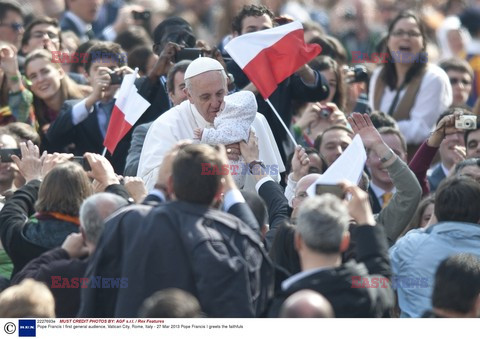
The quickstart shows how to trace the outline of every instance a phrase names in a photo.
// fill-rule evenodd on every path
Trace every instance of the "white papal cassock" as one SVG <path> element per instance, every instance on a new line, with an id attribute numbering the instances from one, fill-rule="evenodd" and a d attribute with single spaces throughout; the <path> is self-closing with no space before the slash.
<path id="1" fill-rule="evenodd" d="M 194 136 L 193 133 L 194 128 L 200 128 L 213 127 L 213 124 L 211 124 L 204 119 L 195 107 L 189 100 L 185 100 L 180 105 L 173 107 L 155 120 L 149 129 L 146 136 L 141 153 L 137 175 L 143 179 L 148 190 L 152 189 L 157 180 L 159 168 L 166 153 L 179 141 L 187 139 L 192 140 Z M 262 114 L 257 114 L 252 126 L 258 139 L 259 153 L 259 157 L 265 164 L 269 173 L 274 180 L 278 182 L 281 179 L 279 174 L 285 170 L 280 154 L 271 130 L 265 118 Z M 247 174 L 244 189 L 254 191 L 255 182 L 253 176 Z M 275 168 L 278 168 L 278 172 L 275 176 Z"/>

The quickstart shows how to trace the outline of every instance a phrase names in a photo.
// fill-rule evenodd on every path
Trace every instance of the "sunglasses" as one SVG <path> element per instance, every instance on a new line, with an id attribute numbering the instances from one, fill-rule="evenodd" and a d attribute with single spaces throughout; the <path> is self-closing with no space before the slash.
<path id="1" fill-rule="evenodd" d="M 461 83 L 466 86 L 467 85 L 471 85 L 471 81 L 464 79 L 455 78 L 451 78 L 449 79 L 452 86 L 457 84 Z"/>
<path id="2" fill-rule="evenodd" d="M 0 26 L 5 26 L 9 27 L 13 30 L 18 32 L 19 31 L 25 26 L 21 23 L 17 23 L 15 22 L 13 23 L 1 23 Z"/>

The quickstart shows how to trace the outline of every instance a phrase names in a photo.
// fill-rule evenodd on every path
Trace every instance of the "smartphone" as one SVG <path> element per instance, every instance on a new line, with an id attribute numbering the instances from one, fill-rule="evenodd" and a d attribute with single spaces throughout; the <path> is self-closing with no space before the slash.
<path id="1" fill-rule="evenodd" d="M 111 81 L 111 85 L 118 85 L 122 83 L 123 79 L 123 74 L 115 73 L 117 72 L 112 72 L 111 74 L 110 72 Z"/>
<path id="2" fill-rule="evenodd" d="M 176 55 L 176 62 L 183 60 L 194 60 L 198 58 L 199 57 L 203 56 L 203 53 L 201 49 L 197 48 L 183 48 L 183 49 L 177 52 Z"/>
<path id="3" fill-rule="evenodd" d="M 11 155 L 16 155 L 21 158 L 21 152 L 19 148 L 7 149 L 9 148 L 2 148 L 4 149 L 0 149 L 0 162 L 5 163 L 13 162 L 12 158 L 11 160 Z"/>
<path id="4" fill-rule="evenodd" d="M 150 20 L 151 14 L 151 12 L 149 11 L 137 12 L 139 11 L 132 11 L 132 13 L 134 20 L 139 20 L 146 21 Z"/>
<path id="5" fill-rule="evenodd" d="M 88 161 L 85 157 L 81 156 L 75 156 L 70 160 L 79 164 L 80 164 L 85 171 L 90 171 L 91 169 L 90 165 Z"/>
<path id="6" fill-rule="evenodd" d="M 345 193 L 342 188 L 338 185 L 322 184 L 317 184 L 315 189 L 316 195 L 321 195 L 327 193 L 333 194 L 334 195 L 341 199 L 345 199 Z"/>

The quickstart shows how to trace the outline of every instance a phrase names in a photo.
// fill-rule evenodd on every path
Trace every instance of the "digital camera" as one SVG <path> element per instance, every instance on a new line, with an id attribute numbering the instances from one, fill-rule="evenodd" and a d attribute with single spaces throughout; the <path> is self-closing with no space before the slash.
<path id="1" fill-rule="evenodd" d="M 319 115 L 324 118 L 328 118 L 333 111 L 333 109 L 329 107 L 325 106 L 323 106 L 319 112 Z"/>
<path id="2" fill-rule="evenodd" d="M 462 115 L 457 119 L 455 121 L 455 128 L 460 129 L 471 130 L 475 130 L 477 127 L 477 116 L 475 115 Z"/>

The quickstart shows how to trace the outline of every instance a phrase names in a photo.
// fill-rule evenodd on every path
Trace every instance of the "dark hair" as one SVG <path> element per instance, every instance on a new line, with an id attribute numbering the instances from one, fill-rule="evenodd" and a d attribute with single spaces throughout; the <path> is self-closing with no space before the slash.
<path id="1" fill-rule="evenodd" d="M 413 18 L 416 22 L 420 31 L 422 37 L 423 43 L 423 47 L 422 52 L 424 52 L 426 47 L 427 39 L 425 28 L 422 22 L 414 12 L 410 11 L 402 11 L 390 24 L 388 29 L 388 33 L 387 42 L 395 26 L 400 20 L 404 19 Z M 383 78 L 386 84 L 392 89 L 397 89 L 397 81 L 398 77 L 396 73 L 395 65 L 392 61 L 392 57 L 387 45 L 387 50 L 389 62 L 385 63 L 385 72 L 383 72 Z M 427 64 L 423 62 L 415 62 L 410 68 L 407 73 L 405 77 L 405 83 L 408 83 L 410 80 L 427 66 Z"/>
<path id="2" fill-rule="evenodd" d="M 167 76 L 166 86 L 167 88 L 167 92 L 173 92 L 174 94 L 175 88 L 174 80 L 176 73 L 180 72 L 185 73 L 187 69 L 191 62 L 190 60 L 184 60 L 177 62 L 174 66 L 169 69 Z"/>
<path id="3" fill-rule="evenodd" d="M 182 18 L 175 16 L 174 17 L 170 17 L 162 21 L 155 29 L 153 33 L 154 47 L 154 52 L 159 55 L 165 44 L 169 42 L 184 42 L 187 47 L 193 48 L 196 42 L 196 38 L 193 32 L 191 25 L 186 21 Z M 174 33 L 170 33 L 166 37 L 167 28 L 173 27 L 177 26 L 182 29 Z"/>
<path id="4" fill-rule="evenodd" d="M 139 317 L 144 318 L 195 318 L 202 317 L 202 314 L 199 302 L 192 294 L 183 290 L 176 288 L 170 288 L 158 291 L 146 299 L 145 299 L 140 308 L 139 313 Z"/>
<path id="5" fill-rule="evenodd" d="M 348 60 L 347 52 L 346 50 L 338 39 L 332 36 L 324 36 L 322 37 L 315 37 L 311 39 L 307 43 L 314 43 L 320 45 L 322 49 L 321 55 L 330 57 L 334 60 L 341 65 L 347 64 Z"/>
<path id="6" fill-rule="evenodd" d="M 443 180 L 437 189 L 435 200 L 435 216 L 439 222 L 450 221 L 473 223 L 478 223 L 480 220 L 480 208 L 477 207 L 480 200 L 480 184 L 471 178 L 463 176 L 459 177 L 454 176 Z"/>
<path id="7" fill-rule="evenodd" d="M 98 40 L 89 40 L 79 45 L 75 52 L 75 55 L 83 55 L 94 45 L 99 42 L 101 42 Z M 70 67 L 71 72 L 78 73 L 80 73 L 80 68 L 84 68 L 86 64 L 82 62 L 82 58 L 79 58 L 79 61 L 75 63 L 71 63 L 70 65 L 71 69 Z"/>
<path id="8" fill-rule="evenodd" d="M 127 28 L 128 29 L 118 34 L 114 42 L 120 45 L 122 49 L 128 53 L 137 47 L 144 46 L 152 46 L 152 41 L 147 31 L 143 27 L 134 25 Z"/>
<path id="9" fill-rule="evenodd" d="M 273 24 L 275 16 L 271 10 L 267 7 L 263 5 L 257 5 L 251 4 L 253 5 L 245 5 L 240 11 L 234 18 L 232 22 L 232 32 L 236 33 L 241 36 L 242 24 L 243 20 L 247 17 L 260 17 L 266 14 L 271 18 Z"/>
<path id="10" fill-rule="evenodd" d="M 8 12 L 9 11 L 13 11 L 17 13 L 23 17 L 23 13 L 20 5 L 18 2 L 11 0 L 1 0 L 0 3 L 0 21 L 4 21 L 3 20 L 6 16 Z"/>
<path id="11" fill-rule="evenodd" d="M 98 57 L 103 58 L 104 53 L 108 55 L 108 59 L 116 62 L 119 67 L 125 66 L 127 62 L 126 58 L 126 54 L 119 44 L 111 42 L 98 42 L 88 49 L 87 54 L 87 61 L 85 65 L 85 68 L 88 74 L 89 73 L 92 63 Z"/>
<path id="12" fill-rule="evenodd" d="M 36 212 L 56 212 L 65 214 L 71 216 L 79 216 L 79 210 L 83 201 L 92 194 L 92 189 L 89 178 L 81 166 L 73 162 L 66 162 L 53 168 L 45 177 L 39 188 L 38 197 L 35 206 Z"/>
<path id="13" fill-rule="evenodd" d="M 459 16 L 462 26 L 466 27 L 472 37 L 475 38 L 478 34 L 480 31 L 480 8 L 477 6 L 473 6 L 475 7 L 470 7 L 465 9 Z"/>
<path id="14" fill-rule="evenodd" d="M 279 226 L 276 233 L 269 251 L 269 255 L 273 262 L 281 267 L 285 270 L 292 275 L 297 273 L 301 271 L 300 260 L 294 244 L 295 228 L 289 223 L 285 222 L 285 223 Z"/>
<path id="15" fill-rule="evenodd" d="M 384 127 L 398 128 L 397 122 L 392 117 L 381 111 L 374 111 L 370 113 L 370 118 L 374 127 L 377 129 Z"/>
<path id="16" fill-rule="evenodd" d="M 6 129 L 12 134 L 13 134 L 16 139 L 20 141 L 24 141 L 28 140 L 32 141 L 35 145 L 40 146 L 41 141 L 40 136 L 33 127 L 26 123 L 20 122 L 12 122 L 5 126 Z"/>
<path id="17" fill-rule="evenodd" d="M 441 62 L 439 65 L 445 72 L 452 71 L 456 71 L 462 73 L 467 73 L 470 75 L 471 79 L 473 79 L 474 73 L 472 68 L 469 63 L 465 60 L 458 58 L 450 58 Z"/>
<path id="18" fill-rule="evenodd" d="M 446 110 L 440 114 L 440 115 L 436 121 L 436 126 L 440 121 L 440 120 L 444 118 L 446 116 L 454 114 L 456 111 L 460 111 L 465 115 L 472 115 L 471 108 L 467 106 L 460 105 L 456 105 L 450 107 Z"/>
<path id="19" fill-rule="evenodd" d="M 311 154 L 315 154 L 319 156 L 321 160 L 322 164 L 321 171 L 320 173 L 324 173 L 327 169 L 328 167 L 325 158 L 318 151 L 318 150 L 313 147 L 305 147 L 305 153 L 310 156 Z M 288 175 L 291 171 L 292 167 L 292 163 L 293 157 L 295 153 L 293 152 L 291 153 L 290 153 L 285 164 L 285 173 Z M 314 173 L 318 173 L 319 172 L 310 171 L 310 169 L 308 174 Z"/>
<path id="20" fill-rule="evenodd" d="M 31 36 L 31 32 L 35 26 L 41 25 L 43 24 L 53 26 L 57 28 L 58 28 L 58 37 L 60 40 L 60 47 L 61 45 L 61 31 L 59 25 L 59 23 L 57 19 L 48 17 L 46 16 L 41 16 L 43 17 L 34 18 L 28 25 L 25 29 L 25 31 L 22 38 L 21 45 L 23 46 L 27 45 L 29 40 Z"/>
<path id="21" fill-rule="evenodd" d="M 467 148 L 468 150 L 467 142 L 469 134 L 473 132 L 478 131 L 480 128 L 480 121 L 477 115 L 477 122 L 476 129 L 471 129 L 465 130 L 464 135 L 464 141 L 465 145 Z"/>
<path id="22" fill-rule="evenodd" d="M 314 142 L 314 147 L 319 153 L 320 155 L 320 148 L 322 143 L 323 137 L 324 136 L 326 132 L 333 130 L 341 130 L 345 131 L 351 135 L 353 134 L 353 131 L 347 127 L 346 127 L 342 125 L 333 125 L 324 130 L 322 133 L 317 136 Z"/>
<path id="23" fill-rule="evenodd" d="M 421 220 L 425 210 L 430 204 L 434 204 L 435 199 L 435 195 L 431 194 L 423 198 L 420 202 L 417 208 L 413 217 L 408 225 L 401 234 L 400 237 L 404 236 L 408 232 L 413 229 L 416 229 L 420 227 Z"/>
<path id="24" fill-rule="evenodd" d="M 435 276 L 435 284 L 432 295 L 432 304 L 434 308 L 462 313 L 467 313 L 472 310 L 480 293 L 480 259 L 475 255 L 466 253 L 462 253 L 450 257 L 442 261 L 438 267 Z"/>
<path id="25" fill-rule="evenodd" d="M 211 204 L 220 187 L 222 177 L 221 173 L 223 163 L 218 151 L 209 145 L 202 144 L 196 145 L 188 145 L 179 151 L 173 163 L 172 173 L 174 193 L 178 199 L 192 203 L 207 205 Z M 208 165 L 208 174 L 204 169 Z"/>
<path id="26" fill-rule="evenodd" d="M 318 71 L 326 71 L 330 70 L 334 72 L 337 85 L 336 86 L 336 91 L 334 96 L 332 99 L 332 103 L 333 101 L 342 112 L 345 109 L 346 99 L 346 85 L 345 81 L 343 77 L 343 72 L 338 64 L 335 60 L 328 56 L 320 55 L 308 63 L 311 68 Z"/>
<path id="27" fill-rule="evenodd" d="M 147 46 L 139 46 L 136 47 L 128 53 L 128 66 L 133 69 L 139 67 L 139 73 L 145 75 L 147 74 L 147 64 L 150 57 L 154 55 L 153 51 L 152 51 L 151 47 Z"/>

